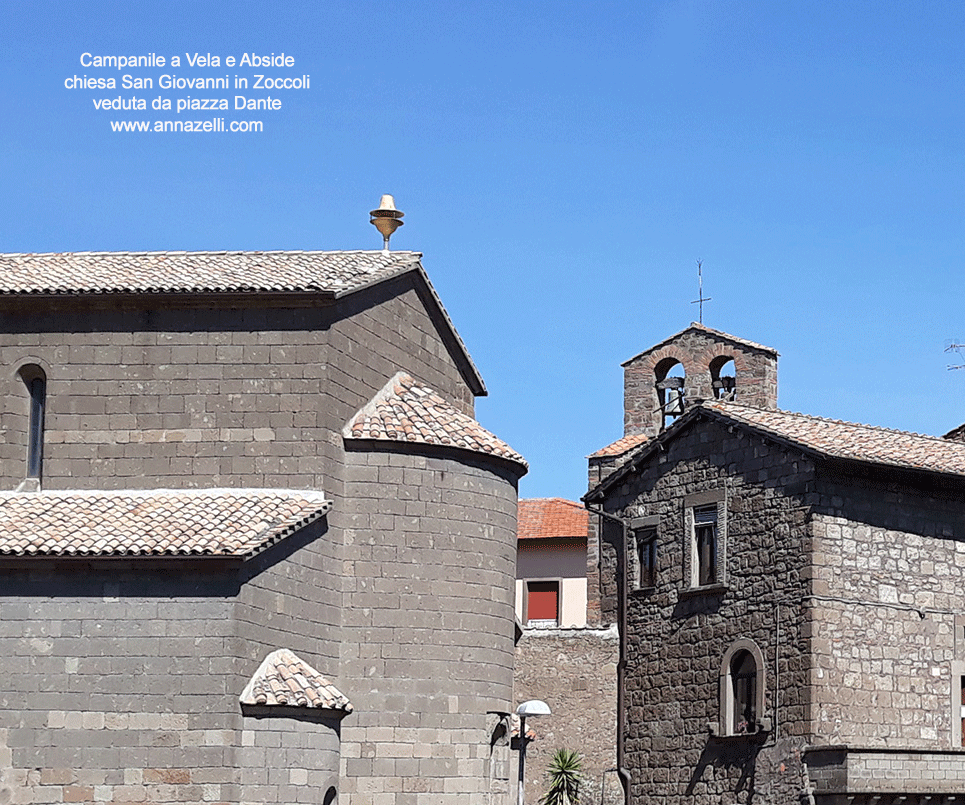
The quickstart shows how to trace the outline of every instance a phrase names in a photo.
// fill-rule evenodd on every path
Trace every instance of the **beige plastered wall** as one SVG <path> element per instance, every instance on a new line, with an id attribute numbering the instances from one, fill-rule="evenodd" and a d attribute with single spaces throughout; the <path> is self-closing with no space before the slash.
<path id="1" fill-rule="evenodd" d="M 525 581 L 530 580 L 558 580 L 560 584 L 560 627 L 581 627 L 586 625 L 587 590 L 586 575 L 586 541 L 578 540 L 554 541 L 546 540 L 527 540 L 518 542 L 516 593 L 516 614 L 521 623 L 525 623 Z"/>

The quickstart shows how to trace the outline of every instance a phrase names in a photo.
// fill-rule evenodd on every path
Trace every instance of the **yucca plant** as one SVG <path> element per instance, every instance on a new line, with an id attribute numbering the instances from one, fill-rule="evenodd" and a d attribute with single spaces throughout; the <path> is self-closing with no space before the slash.
<path id="1" fill-rule="evenodd" d="M 550 785 L 539 805 L 576 805 L 579 801 L 579 793 L 582 780 L 582 758 L 577 752 L 559 748 L 555 753 L 546 772 L 546 776 Z"/>

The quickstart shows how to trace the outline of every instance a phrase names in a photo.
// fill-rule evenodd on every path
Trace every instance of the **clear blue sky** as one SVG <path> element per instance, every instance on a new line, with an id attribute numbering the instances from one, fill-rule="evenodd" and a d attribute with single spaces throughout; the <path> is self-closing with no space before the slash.
<path id="1" fill-rule="evenodd" d="M 488 384 L 490 396 L 477 402 L 479 421 L 526 455 L 532 465 L 520 494 L 577 498 L 585 491 L 585 455 L 622 435 L 622 361 L 687 325 L 696 315 L 696 258 L 704 262 L 707 324 L 780 350 L 780 405 L 786 409 L 937 434 L 965 421 L 965 370 L 948 372 L 945 344 L 965 337 L 962 303 L 965 278 L 965 4 L 958 2 L 479 2 L 87 2 L 9 3 L 0 50 L 0 251 L 379 248 L 366 212 L 391 192 L 407 217 L 392 246 L 424 252 L 424 264 Z M 68 76 L 251 74 L 251 69 L 84 69 L 78 59 L 84 51 L 103 55 L 281 53 L 294 55 L 297 67 L 274 73 L 312 76 L 309 91 L 249 92 L 282 98 L 284 109 L 256 114 L 267 126 L 260 135 L 111 133 L 110 119 L 163 117 L 94 111 L 92 97 L 233 96 L 233 92 L 67 90 Z"/>

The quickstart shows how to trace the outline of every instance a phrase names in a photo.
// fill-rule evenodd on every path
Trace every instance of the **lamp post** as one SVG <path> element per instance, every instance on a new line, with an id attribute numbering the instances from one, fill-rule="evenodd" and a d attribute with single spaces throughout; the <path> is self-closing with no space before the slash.
<path id="1" fill-rule="evenodd" d="M 520 718 L 519 737 L 518 788 L 518 805 L 524 805 L 525 764 L 526 748 L 526 718 L 552 714 L 549 706 L 541 700 L 529 700 L 518 706 L 516 713 Z"/>

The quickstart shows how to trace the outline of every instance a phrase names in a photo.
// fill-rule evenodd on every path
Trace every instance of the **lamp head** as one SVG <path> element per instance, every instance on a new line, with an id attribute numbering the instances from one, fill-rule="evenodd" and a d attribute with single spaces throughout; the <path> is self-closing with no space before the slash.
<path id="1" fill-rule="evenodd" d="M 519 705 L 515 713 L 522 717 L 529 717 L 551 715 L 551 711 L 548 705 L 544 702 L 540 700 L 529 700 Z"/>

